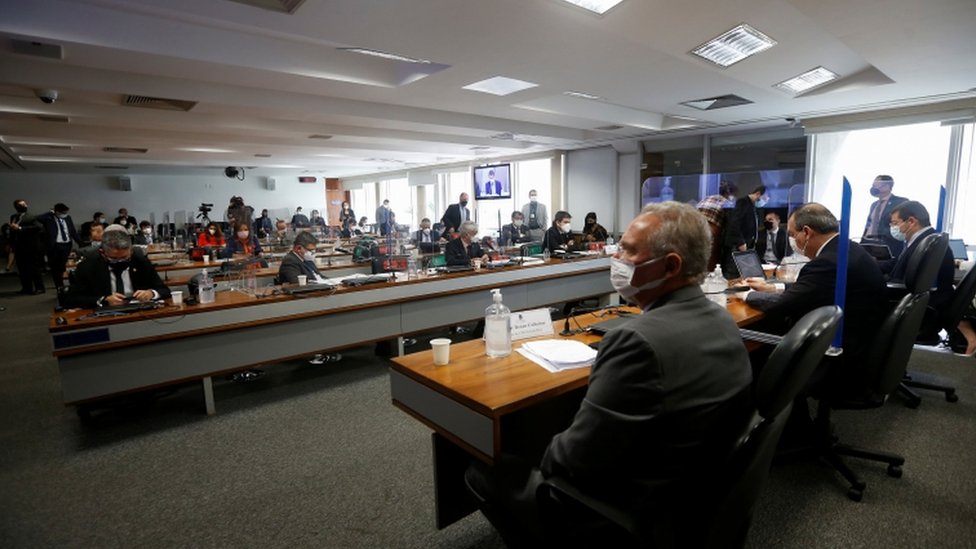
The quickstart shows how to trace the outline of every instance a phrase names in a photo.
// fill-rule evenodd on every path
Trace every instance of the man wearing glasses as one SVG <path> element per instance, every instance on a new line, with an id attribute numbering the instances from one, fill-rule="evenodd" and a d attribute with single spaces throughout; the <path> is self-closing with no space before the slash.
<path id="1" fill-rule="evenodd" d="M 71 308 L 93 308 L 120 305 L 133 301 L 151 301 L 170 297 L 170 290 L 163 282 L 148 259 L 140 252 L 134 253 L 129 235 L 120 227 L 109 227 L 104 234 L 99 252 L 86 257 L 79 263 L 68 291 L 64 299 L 64 306 Z"/>

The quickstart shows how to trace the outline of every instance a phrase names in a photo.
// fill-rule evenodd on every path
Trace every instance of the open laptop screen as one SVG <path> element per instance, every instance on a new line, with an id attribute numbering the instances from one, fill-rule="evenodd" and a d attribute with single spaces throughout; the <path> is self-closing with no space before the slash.
<path id="1" fill-rule="evenodd" d="M 965 243 L 962 239 L 949 239 L 949 247 L 952 252 L 954 259 L 964 261 L 968 260 L 968 255 Z"/>
<path id="2" fill-rule="evenodd" d="M 765 278 L 765 274 L 759 256 L 755 250 L 749 250 L 742 252 L 732 252 L 733 260 L 742 278 L 750 278 L 752 277 Z"/>

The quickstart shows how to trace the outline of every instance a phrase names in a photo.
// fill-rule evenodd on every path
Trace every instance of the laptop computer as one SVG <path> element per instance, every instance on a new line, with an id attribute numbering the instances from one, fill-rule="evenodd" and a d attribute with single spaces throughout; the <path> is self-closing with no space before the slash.
<path id="1" fill-rule="evenodd" d="M 885 244 L 877 241 L 868 241 L 862 240 L 859 245 L 874 258 L 880 261 L 889 260 L 893 258 L 890 248 Z"/>
<path id="2" fill-rule="evenodd" d="M 283 293 L 291 295 L 296 295 L 334 290 L 334 286 L 327 284 L 311 283 L 304 286 L 290 286 L 282 288 Z"/>
<path id="3" fill-rule="evenodd" d="M 754 250 L 747 250 L 743 252 L 736 251 L 732 253 L 732 258 L 737 268 L 741 278 L 767 278 L 758 253 Z"/>
<path id="4" fill-rule="evenodd" d="M 968 261 L 968 253 L 963 239 L 949 239 L 948 244 L 955 260 Z"/>

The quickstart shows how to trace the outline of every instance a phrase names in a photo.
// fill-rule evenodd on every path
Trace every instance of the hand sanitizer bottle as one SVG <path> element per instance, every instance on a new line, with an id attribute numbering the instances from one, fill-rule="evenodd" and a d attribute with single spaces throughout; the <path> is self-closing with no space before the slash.
<path id="1" fill-rule="evenodd" d="M 499 289 L 492 289 L 493 304 L 486 309 L 484 337 L 486 344 L 486 354 L 490 357 L 501 357 L 508 356 L 511 352 L 510 310 L 502 302 L 502 295 Z"/>
<path id="2" fill-rule="evenodd" d="M 213 303 L 215 300 L 215 290 L 213 281 L 210 277 L 206 269 L 202 269 L 201 276 L 199 283 L 199 302 L 202 304 Z"/>

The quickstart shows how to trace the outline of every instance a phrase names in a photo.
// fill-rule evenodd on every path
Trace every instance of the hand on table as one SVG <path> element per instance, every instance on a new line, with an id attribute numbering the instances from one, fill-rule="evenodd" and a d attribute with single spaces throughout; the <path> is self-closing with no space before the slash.
<path id="1" fill-rule="evenodd" d="M 106 297 L 104 300 L 105 303 L 111 306 L 116 306 L 124 304 L 127 300 L 125 295 L 116 292 Z"/>
<path id="2" fill-rule="evenodd" d="M 745 278 L 745 282 L 752 290 L 764 292 L 774 292 L 778 289 L 772 284 L 767 283 L 763 278 L 756 277 Z"/>
<path id="3" fill-rule="evenodd" d="M 138 290 L 133 293 L 133 298 L 139 301 L 144 302 L 152 300 L 154 297 L 154 292 L 151 290 Z"/>

